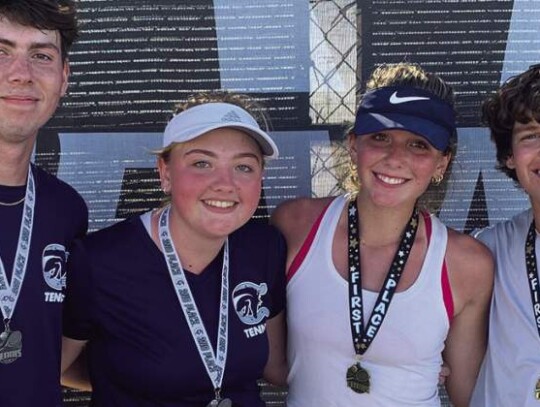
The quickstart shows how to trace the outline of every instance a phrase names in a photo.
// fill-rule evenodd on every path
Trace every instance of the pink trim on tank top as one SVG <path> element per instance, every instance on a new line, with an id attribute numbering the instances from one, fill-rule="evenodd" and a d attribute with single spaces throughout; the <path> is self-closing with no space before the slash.
<path id="1" fill-rule="evenodd" d="M 444 258 L 443 262 L 441 276 L 441 283 L 443 298 L 444 303 L 449 321 L 451 323 L 453 319 L 454 312 L 454 308 L 452 292 L 451 287 L 449 281 L 446 261 Z M 432 228 L 431 219 L 428 213 L 422 212 L 425 223 L 427 240 L 428 240 L 428 247 L 430 241 Z"/>
<path id="2" fill-rule="evenodd" d="M 309 233 L 301 247 L 299 251 L 293 260 L 287 272 L 287 282 L 289 282 L 297 271 L 304 260 L 309 250 L 314 239 L 320 224 L 328 208 L 333 201 L 331 201 L 323 210 L 311 228 Z"/>
<path id="3" fill-rule="evenodd" d="M 299 251 L 293 260 L 287 274 L 287 282 L 290 281 L 299 268 L 306 256 L 312 244 L 321 222 L 330 204 L 328 204 L 323 210 L 311 228 L 309 233 L 302 245 Z M 441 276 L 441 282 L 444 304 L 450 324 L 452 322 L 454 313 L 454 307 L 451 287 L 449 281 L 446 261 L 444 258 L 443 262 Z M 425 223 L 427 240 L 429 245 L 432 229 L 431 219 L 428 213 L 422 212 Z"/>

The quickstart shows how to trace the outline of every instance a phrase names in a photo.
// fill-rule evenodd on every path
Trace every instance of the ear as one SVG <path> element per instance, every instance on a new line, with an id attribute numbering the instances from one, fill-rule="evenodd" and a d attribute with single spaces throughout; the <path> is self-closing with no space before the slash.
<path id="1" fill-rule="evenodd" d="M 61 94 L 62 98 L 66 94 L 68 86 L 68 80 L 70 72 L 69 61 L 66 59 L 63 63 L 62 81 Z"/>
<path id="2" fill-rule="evenodd" d="M 163 158 L 159 157 L 157 163 L 157 165 L 159 173 L 161 188 L 165 194 L 166 194 L 170 193 L 171 187 L 170 175 L 169 166 L 165 161 Z"/>
<path id="3" fill-rule="evenodd" d="M 512 154 L 506 158 L 505 163 L 506 167 L 512 170 L 513 170 L 516 168 L 514 160 L 513 154 Z"/>
<path id="4" fill-rule="evenodd" d="M 356 145 L 357 137 L 354 133 L 350 132 L 349 132 L 347 136 L 347 141 L 349 154 L 351 159 L 354 164 L 356 164 L 357 149 Z"/>
<path id="5" fill-rule="evenodd" d="M 446 172 L 449 164 L 452 158 L 452 153 L 447 153 L 449 154 L 442 155 L 440 160 L 436 167 L 436 170 L 435 172 L 438 176 L 439 174 L 443 176 Z"/>

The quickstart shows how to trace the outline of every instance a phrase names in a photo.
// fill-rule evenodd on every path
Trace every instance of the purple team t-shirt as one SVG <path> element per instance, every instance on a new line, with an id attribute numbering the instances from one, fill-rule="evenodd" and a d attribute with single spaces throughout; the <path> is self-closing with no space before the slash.
<path id="1" fill-rule="evenodd" d="M 176 295 L 164 258 L 145 229 L 138 216 L 88 236 L 76 244 L 69 261 L 70 275 L 64 317 L 64 335 L 74 339 L 89 340 L 88 358 L 93 389 L 92 406 L 126 406 L 194 407 L 205 406 L 213 399 L 213 388 L 202 362 Z M 253 222 L 234 232 L 229 239 L 230 255 L 229 336 L 227 359 L 222 388 L 222 396 L 231 398 L 235 407 L 262 407 L 257 381 L 261 376 L 268 357 L 268 341 L 265 329 L 265 321 L 284 310 L 285 294 L 285 269 L 286 248 L 282 236 L 271 226 Z M 200 275 L 185 273 L 206 329 L 215 349 L 217 334 L 221 281 L 222 253 L 220 253 Z"/>
<path id="2" fill-rule="evenodd" d="M 60 407 L 62 403 L 60 380 L 60 354 L 62 327 L 62 303 L 65 296 L 67 251 L 74 238 L 84 236 L 88 225 L 88 215 L 86 205 L 81 197 L 71 187 L 37 167 L 32 167 L 36 190 L 35 212 L 27 268 L 10 326 L 11 330 L 22 332 L 22 356 L 9 364 L 0 363 L 0 407 Z M 9 282 L 11 278 L 24 205 L 22 203 L 14 206 L 0 206 L 0 222 L 2 226 L 0 236 L 0 255 Z M 16 202 L 25 195 L 26 186 L 18 187 L 0 186 L 0 202 Z"/>

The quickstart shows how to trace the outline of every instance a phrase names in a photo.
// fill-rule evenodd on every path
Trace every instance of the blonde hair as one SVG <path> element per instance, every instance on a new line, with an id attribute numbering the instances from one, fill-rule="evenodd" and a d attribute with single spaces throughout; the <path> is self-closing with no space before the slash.
<path id="1" fill-rule="evenodd" d="M 409 86 L 429 91 L 441 99 L 452 105 L 454 104 L 454 96 L 452 87 L 436 74 L 430 73 L 425 71 L 417 64 L 403 62 L 394 64 L 384 64 L 377 67 L 372 73 L 366 83 L 366 91 L 382 87 L 393 86 Z"/>

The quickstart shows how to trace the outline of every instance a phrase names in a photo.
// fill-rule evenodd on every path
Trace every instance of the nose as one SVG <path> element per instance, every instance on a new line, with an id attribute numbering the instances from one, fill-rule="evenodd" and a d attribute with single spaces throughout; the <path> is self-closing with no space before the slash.
<path id="1" fill-rule="evenodd" d="M 406 148 L 398 143 L 393 143 L 388 147 L 387 160 L 388 163 L 394 166 L 398 166 L 402 164 L 406 157 Z"/>
<path id="2" fill-rule="evenodd" d="M 8 78 L 10 82 L 23 83 L 28 83 L 32 81 L 32 70 L 30 62 L 26 56 L 14 56 L 8 68 Z"/>
<path id="3" fill-rule="evenodd" d="M 215 178 L 214 182 L 212 186 L 214 190 L 224 192 L 230 192 L 234 191 L 235 187 L 234 177 L 233 170 L 228 168 L 217 168 L 215 172 Z"/>

